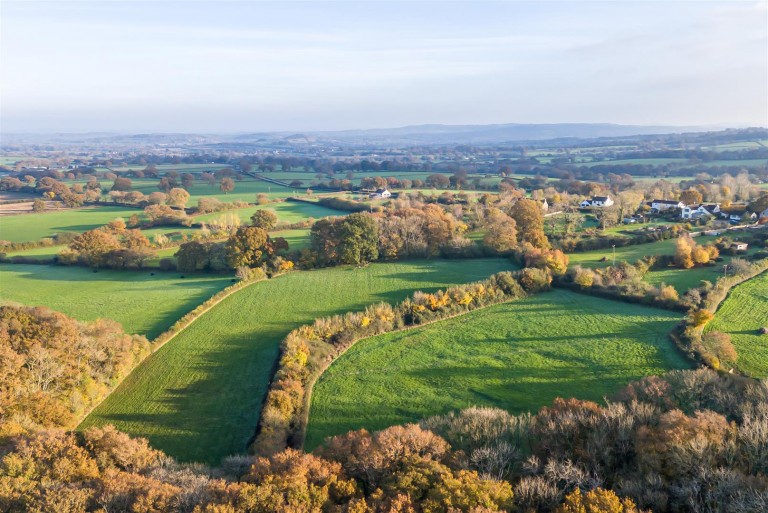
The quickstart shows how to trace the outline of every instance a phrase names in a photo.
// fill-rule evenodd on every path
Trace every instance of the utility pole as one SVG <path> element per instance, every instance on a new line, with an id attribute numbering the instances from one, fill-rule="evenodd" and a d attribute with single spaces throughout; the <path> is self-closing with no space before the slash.
<path id="1" fill-rule="evenodd" d="M 613 250 L 613 264 L 611 265 L 615 266 L 616 255 L 615 248 L 616 247 L 614 243 L 612 246 Z"/>

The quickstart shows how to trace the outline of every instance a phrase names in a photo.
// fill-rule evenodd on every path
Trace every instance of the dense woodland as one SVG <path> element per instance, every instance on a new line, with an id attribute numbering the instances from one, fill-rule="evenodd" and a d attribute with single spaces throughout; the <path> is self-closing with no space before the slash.
<path id="1" fill-rule="evenodd" d="M 44 307 L 0 306 L 0 438 L 6 439 L 12 435 L 51 427 L 73 427 L 90 407 L 99 402 L 123 376 L 132 370 L 139 361 L 149 353 L 149 344 L 144 337 L 125 334 L 116 322 L 102 319 L 91 323 L 79 322 Z"/>

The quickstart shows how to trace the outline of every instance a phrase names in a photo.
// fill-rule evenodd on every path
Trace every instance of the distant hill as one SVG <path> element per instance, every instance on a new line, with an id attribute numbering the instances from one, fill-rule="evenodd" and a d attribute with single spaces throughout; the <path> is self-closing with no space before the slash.
<path id="1" fill-rule="evenodd" d="M 704 132 L 709 129 L 702 127 L 619 125 L 615 124 L 565 123 L 561 124 L 502 124 L 480 125 L 451 125 L 429 124 L 391 128 L 332 131 L 282 132 L 262 132 L 239 134 L 230 137 L 230 142 L 247 143 L 278 141 L 293 144 L 322 143 L 334 143 L 348 145 L 383 146 L 400 146 L 466 144 L 475 145 L 570 139 L 591 139 L 679 133 Z M 227 139 L 227 135 L 220 138 Z"/>
<path id="2" fill-rule="evenodd" d="M 275 144 L 288 145 L 331 144 L 370 146 L 450 145 L 456 144 L 482 145 L 508 143 L 521 143 L 554 140 L 562 141 L 689 133 L 697 133 L 723 129 L 711 127 L 622 125 L 605 123 L 512 124 L 473 125 L 448 125 L 430 124 L 392 128 L 332 131 L 282 132 L 260 132 L 231 134 L 163 133 L 119 134 L 115 133 L 51 134 L 3 134 L 3 143 L 8 144 L 18 143 L 101 144 L 132 145 L 139 144 L 152 146 L 224 144 L 271 145 Z"/>
<path id="3" fill-rule="evenodd" d="M 344 142 L 367 143 L 398 143 L 423 144 L 477 144 L 500 143 L 523 141 L 537 141 L 568 138 L 585 139 L 604 137 L 613 137 L 707 131 L 703 127 L 646 126 L 607 124 L 569 123 L 567 124 L 505 124 L 483 125 L 420 125 L 389 129 L 355 130 L 315 133 L 317 139 L 333 139 Z"/>

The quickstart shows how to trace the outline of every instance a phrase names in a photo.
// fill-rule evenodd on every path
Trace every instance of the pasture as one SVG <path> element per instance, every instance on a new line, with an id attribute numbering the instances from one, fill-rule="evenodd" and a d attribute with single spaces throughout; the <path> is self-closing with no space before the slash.
<path id="1" fill-rule="evenodd" d="M 289 331 L 318 317 L 359 309 L 379 301 L 398 302 L 416 290 L 433 290 L 455 284 L 475 281 L 511 267 L 509 261 L 502 258 L 454 261 L 420 261 L 370 265 L 364 268 L 345 267 L 293 273 L 252 285 L 232 295 L 213 308 L 141 364 L 81 425 L 80 430 L 95 425 L 111 424 L 135 436 L 147 437 L 152 445 L 183 461 L 201 461 L 215 464 L 224 456 L 244 451 L 258 421 L 262 402 L 278 355 L 279 344 Z"/>
<path id="2" fill-rule="evenodd" d="M 89 321 L 99 318 L 113 319 L 121 324 L 126 332 L 146 335 L 150 339 L 158 335 L 186 313 L 231 283 L 230 276 L 186 275 L 182 280 L 179 273 L 156 273 L 152 276 L 150 271 L 130 271 L 100 270 L 96 272 L 86 268 L 33 265 L 0 264 L 0 301 L 8 301 L 37 306 L 42 305 L 64 313 L 80 320 Z"/>
<path id="3" fill-rule="evenodd" d="M 768 335 L 762 335 L 757 331 L 762 327 L 768 327 L 768 271 L 743 283 L 732 289 L 727 299 L 722 303 L 713 320 L 707 327 L 707 331 L 715 330 L 730 334 L 738 355 L 737 367 L 743 372 L 753 377 L 762 378 L 768 377 Z"/>
<path id="4" fill-rule="evenodd" d="M 285 201 L 286 202 L 273 203 L 260 206 L 254 206 L 246 208 L 202 215 L 194 217 L 195 222 L 209 222 L 214 219 L 218 218 L 229 213 L 236 213 L 244 224 L 249 224 L 251 216 L 258 210 L 264 209 L 273 211 L 277 215 L 279 222 L 286 223 L 293 223 L 305 220 L 309 218 L 319 219 L 325 217 L 346 215 L 347 212 L 332 209 L 318 205 L 301 202 L 297 202 Z"/>
<path id="5" fill-rule="evenodd" d="M 127 219 L 133 214 L 142 214 L 141 209 L 107 206 L 99 207 L 86 207 L 4 217 L 0 218 L 0 240 L 7 240 L 13 242 L 21 242 L 38 240 L 61 232 L 74 232 L 79 233 L 102 226 L 119 217 Z"/>
<path id="6" fill-rule="evenodd" d="M 644 376 L 690 366 L 669 340 L 667 334 L 679 318 L 678 314 L 637 305 L 631 305 L 559 290 L 469 313 L 463 316 L 418 328 L 373 337 L 360 341 L 330 366 L 314 386 L 306 444 L 307 449 L 315 448 L 326 437 L 361 428 L 375 430 L 474 405 L 496 406 L 516 413 L 537 410 L 557 397 L 573 397 L 599 402 L 631 381 Z"/>
<path id="7" fill-rule="evenodd" d="M 568 254 L 569 258 L 569 266 L 580 265 L 584 267 L 594 268 L 605 267 L 612 265 L 614 261 L 614 253 L 616 262 L 626 261 L 632 263 L 646 256 L 656 255 L 673 254 L 675 246 L 676 239 L 669 239 L 667 240 L 644 244 L 638 244 L 615 248 L 615 253 L 613 248 L 608 248 Z"/>
<path id="8" fill-rule="evenodd" d="M 250 178 L 246 178 L 242 180 L 234 180 L 234 188 L 232 192 L 225 193 L 220 190 L 218 181 L 212 185 L 197 179 L 189 189 L 190 199 L 187 206 L 196 206 L 199 198 L 204 197 L 215 198 L 225 202 L 231 202 L 236 200 L 245 201 L 252 203 L 256 201 L 256 195 L 262 193 L 274 199 L 292 196 L 296 194 L 305 195 L 306 188 L 294 189 L 273 184 Z M 158 191 L 159 179 L 138 179 L 132 178 L 132 190 L 139 191 L 147 195 Z M 101 180 L 102 185 L 108 190 L 111 185 L 108 180 Z"/>
<path id="9" fill-rule="evenodd" d="M 706 266 L 687 269 L 683 269 L 671 267 L 663 269 L 651 270 L 644 276 L 643 280 L 652 285 L 657 286 L 662 284 L 671 285 L 676 289 L 681 296 L 689 289 L 699 287 L 704 279 L 713 283 L 724 274 L 721 265 Z"/>

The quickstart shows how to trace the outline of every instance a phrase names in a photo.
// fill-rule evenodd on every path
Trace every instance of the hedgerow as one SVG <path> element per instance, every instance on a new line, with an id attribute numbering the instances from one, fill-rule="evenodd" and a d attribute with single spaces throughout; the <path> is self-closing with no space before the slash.
<path id="1" fill-rule="evenodd" d="M 499 273 L 484 281 L 453 287 L 433 293 L 415 292 L 413 296 L 394 306 L 384 303 L 369 306 L 365 310 L 317 319 L 310 325 L 304 325 L 290 332 L 282 342 L 278 367 L 265 400 L 252 450 L 261 455 L 272 454 L 288 446 L 299 447 L 303 444 L 312 388 L 316 380 L 329 365 L 357 341 L 369 337 L 440 320 L 488 306 L 518 299 L 549 288 L 552 278 L 547 270 L 527 268 L 520 271 Z"/>

